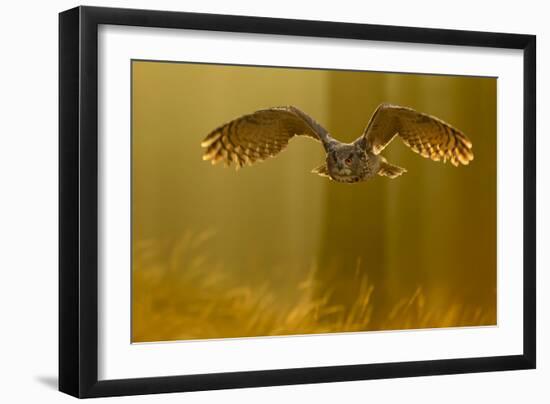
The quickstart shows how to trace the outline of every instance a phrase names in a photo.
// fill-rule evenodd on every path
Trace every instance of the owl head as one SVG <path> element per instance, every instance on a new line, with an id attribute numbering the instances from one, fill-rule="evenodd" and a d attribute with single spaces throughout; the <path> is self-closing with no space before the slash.
<path id="1" fill-rule="evenodd" d="M 332 148 L 327 154 L 327 166 L 329 171 L 332 175 L 337 177 L 354 176 L 361 172 L 362 169 L 366 163 L 367 156 L 364 150 L 358 142 L 353 144 L 339 144 Z"/>

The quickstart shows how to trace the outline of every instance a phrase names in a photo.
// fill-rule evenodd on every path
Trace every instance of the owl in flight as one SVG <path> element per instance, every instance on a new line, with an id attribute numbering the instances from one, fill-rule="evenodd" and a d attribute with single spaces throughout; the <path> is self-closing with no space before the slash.
<path id="1" fill-rule="evenodd" d="M 320 142 L 326 153 L 326 162 L 311 171 L 338 182 L 351 183 L 364 181 L 378 175 L 395 178 L 407 171 L 403 168 L 389 163 L 380 153 L 397 135 L 404 143 L 421 156 L 436 161 L 449 161 L 455 166 L 461 164 L 466 165 L 473 160 L 472 143 L 462 132 L 442 120 L 406 107 L 381 103 L 373 114 L 362 135 L 350 144 L 343 143 L 333 138 L 326 129 L 304 112 L 293 106 L 277 107 L 261 110 L 235 119 L 217 128 L 208 135 L 201 144 L 204 149 L 203 160 L 211 160 L 212 164 L 222 161 L 228 166 L 234 163 L 237 169 L 246 164 L 251 165 L 256 162 L 275 156 L 285 148 L 294 136 L 307 136 Z"/>

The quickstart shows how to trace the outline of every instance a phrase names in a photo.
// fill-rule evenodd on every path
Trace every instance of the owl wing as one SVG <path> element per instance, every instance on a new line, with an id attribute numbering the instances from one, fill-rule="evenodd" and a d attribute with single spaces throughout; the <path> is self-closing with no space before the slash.
<path id="1" fill-rule="evenodd" d="M 291 138 L 297 135 L 307 136 L 321 142 L 325 148 L 330 138 L 327 131 L 307 114 L 294 106 L 271 108 L 257 111 L 253 113 L 239 117 L 219 127 L 206 136 L 201 145 L 204 149 L 203 160 L 211 160 L 212 164 L 222 161 L 228 166 L 235 162 L 237 168 L 246 164 L 250 165 L 258 161 L 262 161 L 277 154 L 286 148 Z"/>
<path id="2" fill-rule="evenodd" d="M 363 136 L 375 154 L 379 154 L 393 139 L 397 134 L 401 137 L 404 143 L 421 156 L 437 161 L 443 160 L 443 162 L 449 161 L 455 166 L 462 164 L 467 165 L 474 158 L 471 141 L 462 132 L 436 117 L 416 111 L 410 108 L 387 104 L 381 104 L 371 118 L 364 132 Z"/>

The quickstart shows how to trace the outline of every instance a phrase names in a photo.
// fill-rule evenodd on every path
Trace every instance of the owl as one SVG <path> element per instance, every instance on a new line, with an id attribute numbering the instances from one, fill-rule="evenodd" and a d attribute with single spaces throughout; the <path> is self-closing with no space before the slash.
<path id="1" fill-rule="evenodd" d="M 237 118 L 219 127 L 206 136 L 201 145 L 204 149 L 203 160 L 210 160 L 214 164 L 221 161 L 227 166 L 234 164 L 237 169 L 245 165 L 250 165 L 277 155 L 286 148 L 290 140 L 296 136 L 305 136 L 320 142 L 326 154 L 325 162 L 311 172 L 341 183 L 355 183 L 368 180 L 378 175 L 393 179 L 405 173 L 406 169 L 390 163 L 380 154 L 391 141 L 398 137 L 415 152 L 424 157 L 435 161 L 450 162 L 453 166 L 468 165 L 473 159 L 472 144 L 468 137 L 459 130 L 438 118 L 406 107 L 384 103 L 378 106 L 362 134 L 353 143 L 344 143 L 334 139 L 328 131 L 307 114 L 294 106 L 276 107 L 257 111 Z"/>

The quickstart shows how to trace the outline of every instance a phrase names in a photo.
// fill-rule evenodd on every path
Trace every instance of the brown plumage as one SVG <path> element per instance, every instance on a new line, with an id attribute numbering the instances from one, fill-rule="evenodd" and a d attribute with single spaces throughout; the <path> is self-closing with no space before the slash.
<path id="1" fill-rule="evenodd" d="M 294 136 L 301 135 L 309 137 L 321 142 L 326 152 L 326 162 L 312 171 L 337 181 L 351 183 L 365 180 L 377 175 L 394 178 L 404 173 L 405 169 L 388 163 L 385 158 L 378 154 L 398 135 L 404 143 L 422 156 L 437 161 L 449 161 L 455 166 L 466 165 L 473 160 L 472 143 L 462 132 L 438 118 L 405 107 L 386 104 L 381 104 L 375 111 L 362 135 L 351 144 L 342 143 L 331 137 L 327 130 L 305 113 L 293 106 L 264 109 L 235 119 L 217 128 L 208 135 L 201 144 L 204 149 L 203 160 L 210 160 L 214 164 L 221 161 L 228 166 L 233 163 L 238 168 L 246 164 L 250 165 L 276 155 L 283 150 Z"/>
<path id="2" fill-rule="evenodd" d="M 375 154 L 379 154 L 393 139 L 397 134 L 401 137 L 404 143 L 417 153 L 432 160 L 445 162 L 448 160 L 455 166 L 462 164 L 466 165 L 473 160 L 472 143 L 462 132 L 436 117 L 416 111 L 410 108 L 385 104 L 383 104 L 377 108 L 363 134 L 369 141 Z"/>

